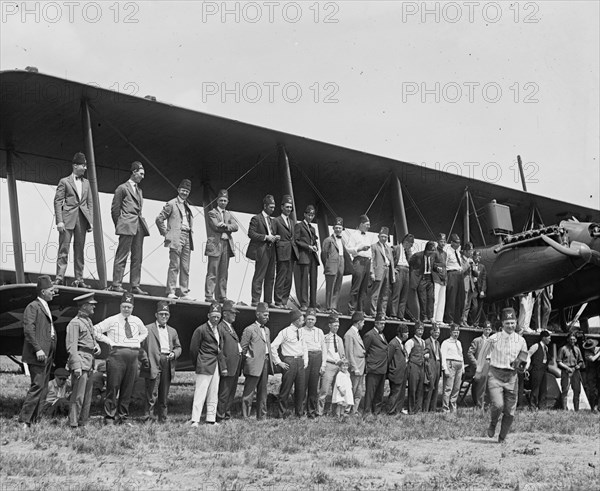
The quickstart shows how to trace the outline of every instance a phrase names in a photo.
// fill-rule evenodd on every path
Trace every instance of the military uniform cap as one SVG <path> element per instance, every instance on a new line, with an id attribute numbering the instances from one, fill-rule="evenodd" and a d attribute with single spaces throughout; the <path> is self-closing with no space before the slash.
<path id="1" fill-rule="evenodd" d="M 515 320 L 516 322 L 516 315 L 515 310 L 511 307 L 502 310 L 501 315 L 501 320 L 502 322 L 508 320 Z"/>
<path id="2" fill-rule="evenodd" d="M 76 165 L 87 165 L 87 161 L 84 153 L 80 152 L 77 152 L 74 156 L 72 160 L 72 163 Z"/>
<path id="3" fill-rule="evenodd" d="M 81 295 L 72 299 L 79 305 L 77 306 L 81 306 L 88 303 L 92 304 L 96 304 L 99 303 L 95 300 L 94 295 L 94 293 L 87 293 L 82 295 Z"/>
<path id="4" fill-rule="evenodd" d="M 121 303 L 129 303 L 133 305 L 134 303 L 134 296 L 132 293 L 126 292 L 122 295 L 120 304 Z"/>

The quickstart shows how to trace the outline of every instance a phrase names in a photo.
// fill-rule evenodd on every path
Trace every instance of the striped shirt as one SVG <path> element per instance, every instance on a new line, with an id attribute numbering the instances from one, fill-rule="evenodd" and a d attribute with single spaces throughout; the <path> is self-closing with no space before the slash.
<path id="1" fill-rule="evenodd" d="M 490 366 L 502 369 L 515 369 L 511 364 L 516 360 L 521 351 L 527 352 L 527 346 L 524 338 L 520 335 L 516 333 L 508 334 L 503 330 L 494 334 L 486 341 L 486 345 L 491 344 L 490 359 Z M 484 347 L 484 352 L 487 350 Z"/>

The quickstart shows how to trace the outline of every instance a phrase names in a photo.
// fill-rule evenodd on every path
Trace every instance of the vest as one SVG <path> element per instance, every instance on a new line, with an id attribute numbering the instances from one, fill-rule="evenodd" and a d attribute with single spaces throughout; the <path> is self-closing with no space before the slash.
<path id="1" fill-rule="evenodd" d="M 538 342 L 539 347 L 538 348 L 531 358 L 531 362 L 530 366 L 532 371 L 545 371 L 548 365 L 549 357 L 549 353 L 546 354 L 546 364 L 543 363 L 544 353 L 544 347 L 541 346 L 542 342 Z"/>
<path id="2" fill-rule="evenodd" d="M 422 366 L 424 362 L 424 347 L 415 339 L 414 344 L 409 356 L 409 362 L 417 365 Z"/>

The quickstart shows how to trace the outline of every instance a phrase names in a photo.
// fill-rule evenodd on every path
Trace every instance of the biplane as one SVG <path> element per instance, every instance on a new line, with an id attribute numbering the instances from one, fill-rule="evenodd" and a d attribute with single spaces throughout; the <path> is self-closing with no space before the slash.
<path id="1" fill-rule="evenodd" d="M 24 271 L 17 180 L 54 185 L 71 170 L 70 157 L 81 149 L 88 158 L 88 175 L 94 199 L 94 244 L 97 270 L 91 282 L 102 305 L 96 311 L 96 321 L 117 311 L 120 295 L 107 290 L 106 256 L 101 218 L 99 193 L 110 193 L 128 178 L 129 163 L 139 159 L 147 169 L 142 185 L 146 199 L 165 201 L 173 197 L 181 177 L 190 177 L 200 191 L 202 207 L 210 207 L 219 188 L 228 188 L 235 196 L 235 212 L 257 213 L 263 195 L 291 195 L 299 210 L 308 203 L 316 204 L 320 240 L 330 235 L 329 225 L 336 216 L 343 216 L 347 227 L 356 227 L 359 216 L 368 210 L 373 230 L 389 225 L 396 241 L 409 231 L 420 239 L 433 240 L 438 232 L 457 232 L 481 250 L 488 273 L 488 302 L 493 303 L 555 283 L 553 306 L 565 326 L 579 306 L 586 305 L 579 314 L 582 325 L 600 312 L 600 211 L 546 197 L 371 154 L 167 104 L 149 96 L 142 98 L 43 74 L 33 69 L 1 72 L 0 176 L 7 179 L 14 252 L 14 265 L 2 263 L 0 311 L 0 354 L 19 355 L 22 347 L 21 312 L 35 296 L 35 274 Z M 188 347 L 193 330 L 206 319 L 208 303 L 179 301 L 173 309 L 170 323 L 178 329 L 183 347 Z M 52 305 L 59 333 L 76 313 L 72 299 L 82 291 L 65 285 Z M 136 297 L 136 315 L 151 323 L 156 302 L 163 296 L 161 288 L 144 285 L 151 295 Z M 287 311 L 273 310 L 269 324 L 275 333 L 287 323 Z M 236 328 L 240 329 L 254 321 L 253 308 L 241 306 Z M 349 326 L 349 317 L 342 317 L 341 334 Z M 479 334 L 475 330 L 462 341 L 466 342 Z M 320 316 L 319 325 L 326 325 L 325 316 Z"/>

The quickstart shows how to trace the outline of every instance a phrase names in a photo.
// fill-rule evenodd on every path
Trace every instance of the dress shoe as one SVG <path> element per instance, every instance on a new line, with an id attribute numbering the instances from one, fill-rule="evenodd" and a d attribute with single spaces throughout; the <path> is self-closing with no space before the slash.
<path id="1" fill-rule="evenodd" d="M 63 284 L 63 280 L 60 278 L 56 278 L 53 282 L 54 285 L 61 285 Z"/>
<path id="2" fill-rule="evenodd" d="M 494 426 L 490 424 L 490 425 L 487 430 L 487 434 L 489 438 L 493 438 L 495 434 L 495 426 Z"/>
<path id="3" fill-rule="evenodd" d="M 191 427 L 193 428 L 197 428 L 199 427 L 199 423 L 197 422 L 192 422 Z"/>
<path id="4" fill-rule="evenodd" d="M 84 280 L 75 280 L 72 284 L 73 287 L 89 289 L 91 289 L 91 285 L 85 283 Z"/>
<path id="5" fill-rule="evenodd" d="M 180 296 L 180 300 L 193 301 L 197 301 L 197 299 L 186 294 L 187 295 L 185 295 L 181 297 Z"/>
<path id="6" fill-rule="evenodd" d="M 274 304 L 274 306 L 273 304 L 274 308 L 280 309 L 284 309 L 284 306 L 281 304 Z"/>
<path id="7" fill-rule="evenodd" d="M 258 302 L 253 302 L 255 301 L 251 302 L 251 307 L 256 307 L 258 304 Z"/>
<path id="8" fill-rule="evenodd" d="M 172 299 L 178 299 L 178 296 L 174 293 L 169 293 L 167 296 L 167 298 Z"/>
<path id="9" fill-rule="evenodd" d="M 272 302 L 268 304 L 270 308 L 280 308 L 274 303 Z"/>
<path id="10" fill-rule="evenodd" d="M 136 287 L 132 287 L 131 292 L 135 294 L 142 295 L 148 295 L 148 292 L 147 292 L 143 290 L 138 286 L 134 286 Z"/>
<path id="11" fill-rule="evenodd" d="M 21 427 L 23 431 L 28 431 L 31 425 L 30 423 L 24 423 L 26 422 L 22 423 L 21 422 Z"/>
<path id="12" fill-rule="evenodd" d="M 108 290 L 120 293 L 123 293 L 127 291 L 121 286 L 116 286 L 114 285 L 110 287 L 109 286 Z"/>

